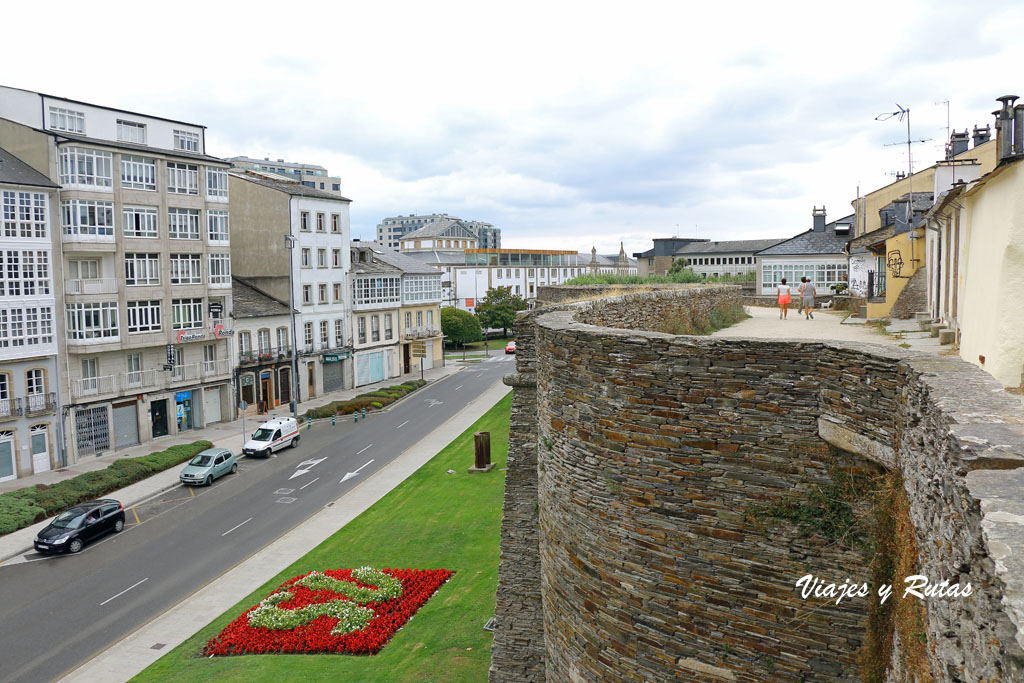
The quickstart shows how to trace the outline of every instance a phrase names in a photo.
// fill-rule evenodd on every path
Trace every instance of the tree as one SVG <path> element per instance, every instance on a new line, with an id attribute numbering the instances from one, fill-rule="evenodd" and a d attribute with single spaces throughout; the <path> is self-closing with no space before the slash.
<path id="1" fill-rule="evenodd" d="M 679 258 L 673 262 L 667 274 L 668 277 L 674 282 L 690 283 L 695 282 L 702 282 L 705 278 L 691 268 L 689 260 L 685 258 Z"/>
<path id="2" fill-rule="evenodd" d="M 479 322 L 475 316 L 467 311 L 451 307 L 441 308 L 441 319 L 442 333 L 447 339 L 449 343 L 463 345 L 469 342 L 482 340 L 482 334 Z"/>
<path id="3" fill-rule="evenodd" d="M 476 315 L 483 328 L 502 328 L 504 337 L 508 337 L 508 328 L 513 327 L 517 311 L 527 310 L 528 305 L 522 297 L 511 294 L 511 287 L 499 287 L 488 289 L 485 299 L 476 306 Z"/>

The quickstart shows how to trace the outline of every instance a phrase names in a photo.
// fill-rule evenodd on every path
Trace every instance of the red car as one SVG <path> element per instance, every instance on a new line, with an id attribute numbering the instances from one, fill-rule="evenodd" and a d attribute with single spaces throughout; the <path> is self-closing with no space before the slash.
<path id="1" fill-rule="evenodd" d="M 505 351 L 506 354 L 514 354 L 516 350 L 516 341 L 510 341 L 506 344 Z"/>

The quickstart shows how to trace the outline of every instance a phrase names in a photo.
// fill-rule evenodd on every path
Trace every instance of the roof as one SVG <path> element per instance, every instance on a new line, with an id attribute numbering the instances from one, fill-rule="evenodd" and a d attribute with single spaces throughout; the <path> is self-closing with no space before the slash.
<path id="1" fill-rule="evenodd" d="M 68 141 L 101 146 L 111 147 L 136 151 L 143 155 L 157 153 L 169 156 L 191 159 L 198 161 L 218 163 L 226 167 L 230 164 L 223 159 L 204 154 L 182 150 L 160 148 L 148 145 L 88 137 L 62 131 L 56 131 L 47 129 L 33 128 L 33 129 Z"/>
<path id="2" fill-rule="evenodd" d="M 272 161 L 269 159 L 258 159 L 245 156 L 236 156 L 234 157 L 227 157 L 226 160 L 230 162 L 245 162 L 263 165 L 264 164 L 279 166 L 298 168 L 304 168 L 322 170 L 326 172 L 326 168 L 322 166 L 314 164 L 306 164 L 295 162 L 289 162 L 281 160 Z"/>
<path id="3" fill-rule="evenodd" d="M 470 237 L 477 238 L 477 234 L 463 223 L 461 220 L 455 220 L 447 219 L 428 224 L 428 225 L 403 235 L 400 239 L 405 240 L 432 237 L 448 236 L 455 237 Z M 460 228 L 466 233 L 457 232 L 448 232 L 456 228 Z"/>
<path id="4" fill-rule="evenodd" d="M 446 265 L 465 265 L 466 257 L 464 251 L 456 251 L 428 250 L 427 251 L 403 252 L 401 253 L 408 257 L 427 264 Z"/>
<path id="5" fill-rule="evenodd" d="M 66 102 L 85 105 L 96 108 L 105 110 L 146 117 L 152 119 L 166 121 L 205 129 L 206 126 L 199 124 L 191 123 L 181 120 L 172 119 L 164 117 L 111 107 L 73 99 L 62 96 L 49 94 L 25 89 L 12 86 L 2 86 L 13 90 L 17 90 L 34 94 L 44 97 L 62 100 Z"/>
<path id="6" fill-rule="evenodd" d="M 290 195 L 320 199 L 326 199 L 351 203 L 352 200 L 330 192 L 309 187 L 296 182 L 279 182 L 232 170 L 228 173 L 234 177 Z"/>
<path id="7" fill-rule="evenodd" d="M 59 188 L 60 186 L 52 181 L 46 176 L 33 168 L 0 146 L 0 183 L 6 184 L 52 188 Z"/>
<path id="8" fill-rule="evenodd" d="M 385 274 L 394 274 L 397 272 L 401 272 L 401 268 L 388 262 L 380 258 L 382 250 L 375 242 L 352 242 L 350 246 L 357 251 L 369 252 L 374 256 L 369 260 L 364 262 L 353 258 L 351 265 L 351 273 L 353 277 L 362 275 Z"/>
<path id="9" fill-rule="evenodd" d="M 353 242 L 352 247 L 368 247 L 374 251 L 374 257 L 400 269 L 407 274 L 422 274 L 441 275 L 439 270 L 407 255 L 400 253 L 377 242 Z"/>
<path id="10" fill-rule="evenodd" d="M 927 211 L 933 204 L 933 192 L 913 192 L 913 209 L 915 212 L 920 211 Z M 879 209 L 879 211 L 894 210 L 896 204 L 905 204 L 910 193 L 907 193 Z"/>
<path id="11" fill-rule="evenodd" d="M 232 314 L 234 318 L 250 318 L 289 315 L 289 309 L 287 305 L 265 293 L 236 276 L 232 276 Z"/>
<path id="12" fill-rule="evenodd" d="M 685 245 L 675 250 L 672 255 L 723 253 L 751 253 L 763 250 L 783 242 L 786 238 L 774 238 L 770 239 L 738 240 L 723 241 L 695 242 Z"/>
<path id="13" fill-rule="evenodd" d="M 853 221 L 853 214 L 826 225 L 824 231 L 809 230 L 796 236 L 755 253 L 756 256 L 797 255 L 843 254 L 846 243 L 853 238 L 852 234 L 836 234 L 837 225 L 851 226 Z"/>

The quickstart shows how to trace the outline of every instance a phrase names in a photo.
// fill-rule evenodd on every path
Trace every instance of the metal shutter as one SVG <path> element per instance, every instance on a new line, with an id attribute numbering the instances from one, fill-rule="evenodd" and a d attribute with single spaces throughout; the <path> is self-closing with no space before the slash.
<path id="1" fill-rule="evenodd" d="M 340 362 L 326 362 L 322 364 L 323 380 L 323 386 L 324 392 L 331 392 L 343 389 L 342 372 L 342 363 Z"/>
<path id="2" fill-rule="evenodd" d="M 115 448 L 117 449 L 137 445 L 139 441 L 137 407 L 135 402 L 114 405 L 113 412 L 113 421 Z"/>

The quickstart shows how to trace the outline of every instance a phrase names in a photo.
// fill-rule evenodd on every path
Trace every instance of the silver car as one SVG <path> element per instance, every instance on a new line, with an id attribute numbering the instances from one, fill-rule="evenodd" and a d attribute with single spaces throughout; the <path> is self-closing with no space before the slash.
<path id="1" fill-rule="evenodd" d="M 180 481 L 184 484 L 196 484 L 211 485 L 213 480 L 229 472 L 233 474 L 237 472 L 238 467 L 235 456 L 230 450 L 221 448 L 211 448 L 203 451 L 196 455 L 183 470 L 180 475 Z"/>

